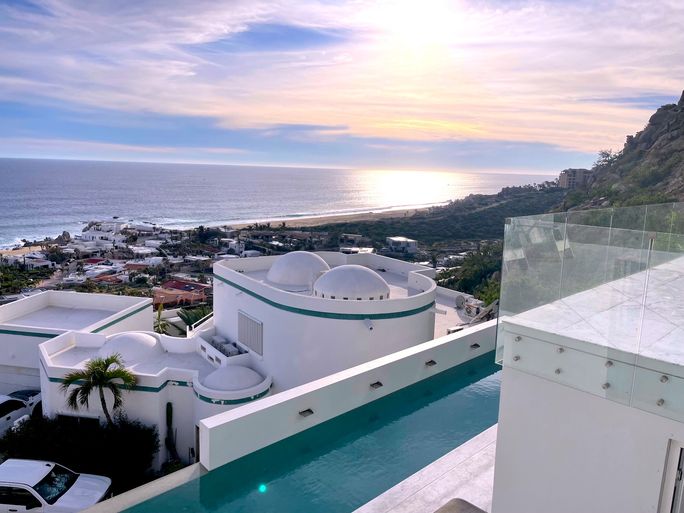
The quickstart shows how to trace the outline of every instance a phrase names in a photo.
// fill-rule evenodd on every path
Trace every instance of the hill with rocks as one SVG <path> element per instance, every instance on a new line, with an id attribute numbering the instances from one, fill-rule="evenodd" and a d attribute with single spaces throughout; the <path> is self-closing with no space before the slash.
<path id="1" fill-rule="evenodd" d="M 613 206 L 624 206 L 675 201 L 684 201 L 684 92 L 678 103 L 665 105 L 659 108 L 652 116 L 644 129 L 632 136 L 627 136 L 623 149 L 619 152 L 605 151 L 600 152 L 599 158 L 592 169 L 594 173 L 585 188 L 570 192 L 566 197 L 561 207 L 563 211 L 570 208 L 589 208 Z"/>

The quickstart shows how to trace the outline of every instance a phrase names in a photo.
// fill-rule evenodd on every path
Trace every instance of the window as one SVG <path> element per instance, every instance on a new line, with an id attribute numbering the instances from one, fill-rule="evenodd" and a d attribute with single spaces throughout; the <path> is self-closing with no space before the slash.
<path id="1" fill-rule="evenodd" d="M 29 491 L 23 488 L 3 486 L 0 489 L 0 504 L 9 505 L 23 506 L 27 509 L 36 508 L 42 506 L 41 502 Z"/>
<path id="2" fill-rule="evenodd" d="M 680 513 L 684 512 L 684 487 L 682 481 L 682 474 L 684 470 L 684 446 L 679 442 L 675 440 L 670 440 L 664 474 L 660 500 L 659 513 Z"/>
<path id="3" fill-rule="evenodd" d="M 8 400 L 0 404 L 0 417 L 4 417 L 4 416 L 8 415 L 17 410 L 25 407 L 24 403 L 20 401 L 16 400 Z"/>
<path id="4" fill-rule="evenodd" d="M 263 355 L 263 323 L 238 310 L 238 342 L 260 355 Z"/>
<path id="5" fill-rule="evenodd" d="M 78 474 L 71 471 L 60 465 L 56 464 L 51 471 L 40 481 L 34 487 L 37 493 L 42 496 L 44 500 L 50 504 L 54 504 L 61 496 L 65 494 L 78 478 Z"/>

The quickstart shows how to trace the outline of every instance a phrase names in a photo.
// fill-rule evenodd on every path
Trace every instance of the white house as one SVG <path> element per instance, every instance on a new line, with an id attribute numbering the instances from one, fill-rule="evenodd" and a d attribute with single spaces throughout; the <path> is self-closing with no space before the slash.
<path id="1" fill-rule="evenodd" d="M 417 242 L 418 241 L 401 236 L 395 236 L 393 237 L 387 237 L 386 241 L 391 252 L 403 253 L 407 253 L 412 254 L 418 251 Z"/>
<path id="2" fill-rule="evenodd" d="M 152 314 L 151 299 L 101 294 L 89 294 L 61 291 L 47 291 L 4 305 L 0 306 L 0 395 L 22 387 L 38 387 L 40 383 L 38 345 L 67 331 L 75 330 L 91 333 L 110 334 L 128 330 L 152 329 Z"/>
<path id="3" fill-rule="evenodd" d="M 237 343 L 249 352 L 257 370 L 273 377 L 274 391 L 284 390 L 375 358 L 433 339 L 435 335 L 435 302 L 437 293 L 432 269 L 372 254 L 348 255 L 330 252 L 293 252 L 280 256 L 225 260 L 214 264 L 214 311 L 213 328 L 201 335 L 207 338 L 218 336 Z"/>
<path id="4" fill-rule="evenodd" d="M 125 410 L 129 417 L 158 428 L 160 439 L 164 440 L 167 434 L 166 413 L 167 404 L 171 403 L 174 413 L 172 426 L 177 452 L 184 462 L 194 462 L 197 456 L 196 449 L 197 427 L 199 420 L 263 397 L 270 392 L 271 378 L 267 375 L 262 375 L 251 368 L 249 355 L 237 347 L 217 349 L 200 338 L 189 339 L 166 336 L 147 331 L 131 331 L 108 336 L 104 334 L 70 331 L 43 343 L 40 348 L 43 411 L 47 416 L 66 415 L 90 416 L 104 418 L 99 401 L 91 401 L 88 410 L 76 412 L 68 407 L 62 386 L 64 375 L 82 368 L 89 359 L 119 354 L 125 364 L 136 376 L 137 384 L 125 393 Z M 157 456 L 156 467 L 166 460 L 166 451 L 162 449 Z M 111 392 L 107 391 L 107 399 L 111 405 Z"/>

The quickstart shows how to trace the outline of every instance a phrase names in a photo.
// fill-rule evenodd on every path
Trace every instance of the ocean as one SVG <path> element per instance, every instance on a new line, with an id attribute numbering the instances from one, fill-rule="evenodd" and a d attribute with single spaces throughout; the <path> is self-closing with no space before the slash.
<path id="1" fill-rule="evenodd" d="M 0 247 L 9 247 L 24 239 L 33 240 L 56 236 L 64 230 L 74 233 L 79 232 L 88 221 L 116 216 L 126 220 L 159 224 L 171 228 L 190 228 L 202 224 L 206 226 L 340 214 L 437 205 L 475 193 L 492 194 L 507 186 L 520 185 L 552 179 L 551 175 L 448 171 L 408 171 L 245 166 L 18 159 L 0 159 Z"/>

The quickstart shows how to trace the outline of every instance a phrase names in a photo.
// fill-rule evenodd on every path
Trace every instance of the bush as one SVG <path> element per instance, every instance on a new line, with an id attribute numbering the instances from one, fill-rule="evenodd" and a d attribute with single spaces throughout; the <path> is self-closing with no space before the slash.
<path id="1" fill-rule="evenodd" d="M 33 418 L 24 422 L 17 430 L 9 430 L 0 441 L 0 451 L 10 458 L 37 459 L 57 462 L 79 473 L 89 473 L 107 476 L 113 480 L 113 493 L 121 493 L 145 483 L 154 477 L 151 468 L 154 455 L 159 451 L 159 437 L 155 427 L 146 426 L 137 421 L 131 421 L 119 415 L 112 426 L 103 425 L 94 420 L 72 417 L 60 417 L 53 419 L 43 417 Z"/>

